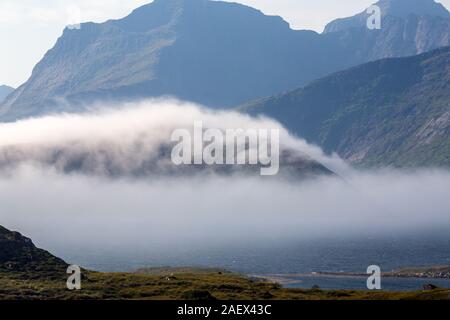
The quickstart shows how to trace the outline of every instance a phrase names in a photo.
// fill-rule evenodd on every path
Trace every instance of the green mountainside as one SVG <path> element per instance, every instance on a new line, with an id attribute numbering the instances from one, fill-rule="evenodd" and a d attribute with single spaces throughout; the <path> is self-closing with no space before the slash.
<path id="1" fill-rule="evenodd" d="M 342 71 L 316 81 L 305 87 L 291 92 L 249 103 L 240 109 L 253 114 L 263 114 L 277 119 L 292 132 L 320 146 L 329 153 L 336 152 L 342 157 L 357 165 L 366 166 L 391 166 L 395 167 L 434 166 L 450 166 L 450 46 L 420 55 L 404 58 L 384 59 Z"/>

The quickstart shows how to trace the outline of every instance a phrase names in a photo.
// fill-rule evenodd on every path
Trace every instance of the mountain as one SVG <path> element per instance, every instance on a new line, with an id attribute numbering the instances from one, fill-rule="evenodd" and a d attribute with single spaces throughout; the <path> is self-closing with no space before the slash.
<path id="1" fill-rule="evenodd" d="M 52 255 L 48 252 L 44 250 L 36 248 L 32 241 L 19 233 L 10 231 L 0 225 L 0 272 L 21 272 L 25 273 L 30 272 L 39 272 L 40 275 L 45 276 L 56 272 L 60 276 L 64 276 L 68 265 L 62 260 Z"/>
<path id="2" fill-rule="evenodd" d="M 99 99 L 128 99 L 166 95 L 172 95 L 182 99 L 201 103 L 210 107 L 230 107 L 249 100 L 294 88 L 344 65 L 340 60 L 330 61 L 327 53 L 334 50 L 330 40 L 322 41 L 320 35 L 311 31 L 294 31 L 279 17 L 266 16 L 259 11 L 241 4 L 203 0 L 157 0 L 139 8 L 123 19 L 111 20 L 101 24 L 89 23 L 82 24 L 80 30 L 66 29 L 55 45 L 34 68 L 31 78 L 6 101 L 0 112 L 8 120 L 67 108 L 63 103 L 68 101 L 77 104 L 76 112 L 81 102 Z"/>
<path id="3" fill-rule="evenodd" d="M 111 139 L 102 139 L 101 143 L 96 143 L 93 136 L 87 144 L 85 140 L 72 137 L 67 141 L 45 144 L 23 144 L 0 146 L 0 171 L 8 172 L 13 171 L 22 165 L 32 163 L 42 168 L 50 168 L 64 174 L 80 174 L 91 176 L 114 178 L 128 178 L 148 180 L 156 178 L 187 177 L 201 176 L 205 178 L 212 176 L 237 176 L 260 177 L 263 168 L 271 167 L 277 173 L 272 179 L 293 179 L 297 181 L 322 176 L 335 176 L 333 172 L 321 163 L 321 159 L 315 159 L 300 150 L 296 150 L 289 146 L 280 146 L 279 160 L 268 165 L 254 165 L 250 164 L 230 166 L 226 164 L 206 165 L 187 165 L 179 166 L 174 164 L 171 159 L 171 152 L 173 144 L 161 144 L 154 147 L 149 147 L 147 139 L 149 135 L 143 134 L 138 137 L 129 141 L 122 141 L 119 147 L 117 143 L 117 135 Z M 128 150 L 133 150 L 132 154 L 120 152 L 124 148 Z"/>
<path id="4" fill-rule="evenodd" d="M 307 31 L 294 31 L 281 17 L 267 16 L 255 9 L 235 3 L 203 0 L 155 0 L 153 3 L 140 7 L 124 18 L 103 23 L 84 23 L 80 29 L 66 29 L 55 45 L 36 66 L 29 80 L 12 94 L 0 107 L 0 121 L 11 121 L 21 118 L 59 111 L 82 111 L 84 105 L 98 100 L 117 101 L 168 95 L 195 102 L 214 108 L 234 107 L 247 101 L 295 89 L 330 73 L 380 58 L 411 55 L 450 44 L 448 10 L 430 0 L 408 0 L 409 5 L 403 0 L 384 0 L 378 3 L 386 10 L 382 30 L 368 30 L 366 26 L 368 15 L 364 13 L 352 18 L 332 22 L 323 34 Z"/>
<path id="5" fill-rule="evenodd" d="M 443 5 L 432 0 L 382 0 L 375 3 L 374 5 L 378 6 L 381 10 L 382 18 L 387 19 L 398 18 L 407 19 L 411 16 L 422 18 L 432 17 L 448 19 L 450 18 L 450 14 Z M 365 9 L 364 11 L 354 16 L 335 20 L 328 24 L 325 28 L 325 33 L 345 31 L 349 29 L 356 29 L 360 28 L 367 29 L 367 19 L 370 15 Z"/>
<path id="6" fill-rule="evenodd" d="M 250 113 L 268 115 L 278 120 L 294 133 L 322 147 L 328 152 L 336 152 L 345 159 L 362 166 L 375 166 L 384 165 L 400 167 L 417 166 L 450 166 L 450 46 L 427 53 L 411 57 L 385 59 L 356 67 L 337 73 L 316 81 L 305 87 L 288 93 L 250 103 L 242 108 Z"/>
<path id="7" fill-rule="evenodd" d="M 4 101 L 4 100 L 10 93 L 14 91 L 14 88 L 8 86 L 2 85 L 0 87 L 0 103 Z"/>
<path id="8" fill-rule="evenodd" d="M 450 45 L 450 13 L 443 5 L 432 0 L 382 0 L 374 4 L 381 8 L 381 30 L 370 30 L 367 26 L 367 21 L 370 16 L 366 11 L 352 17 L 335 20 L 326 26 L 324 33 L 336 37 L 348 50 L 348 54 L 352 57 L 352 61 L 357 64 L 389 57 L 401 57 L 423 53 L 431 50 Z"/>

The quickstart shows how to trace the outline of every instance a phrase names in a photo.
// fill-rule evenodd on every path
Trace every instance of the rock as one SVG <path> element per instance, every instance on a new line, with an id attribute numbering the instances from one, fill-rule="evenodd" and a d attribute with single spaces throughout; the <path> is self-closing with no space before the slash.
<path id="1" fill-rule="evenodd" d="M 423 285 L 423 290 L 428 291 L 434 290 L 438 289 L 438 287 L 432 284 L 425 284 L 427 285 Z"/>
<path id="2" fill-rule="evenodd" d="M 272 299 L 274 297 L 271 293 L 267 291 L 268 292 L 265 292 L 262 296 L 263 299 Z"/>
<path id="3" fill-rule="evenodd" d="M 191 291 L 186 291 L 183 295 L 183 299 L 190 300 L 216 300 L 216 298 L 212 296 L 210 292 L 201 290 L 189 290 Z"/>

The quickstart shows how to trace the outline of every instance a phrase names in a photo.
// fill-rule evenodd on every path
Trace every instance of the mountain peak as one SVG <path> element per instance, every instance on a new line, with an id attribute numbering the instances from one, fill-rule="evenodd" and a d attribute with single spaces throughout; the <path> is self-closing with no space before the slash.
<path id="1" fill-rule="evenodd" d="M 66 29 L 55 45 L 35 67 L 29 80 L 0 103 L 0 120 L 7 121 L 59 111 L 82 111 L 84 106 L 99 101 L 126 101 L 151 97 L 170 96 L 215 108 L 229 108 L 264 96 L 268 96 L 304 85 L 310 81 L 337 70 L 385 57 L 408 56 L 449 45 L 450 19 L 429 16 L 385 19 L 382 32 L 373 32 L 365 27 L 368 16 L 366 12 L 354 17 L 333 22 L 329 31 L 352 29 L 353 32 L 323 36 L 311 31 L 294 31 L 281 17 L 264 15 L 261 11 L 241 4 L 221 1 L 201 0 L 156 0 L 135 10 L 124 18 L 103 23 L 86 23 L 78 30 Z M 388 12 L 422 12 L 443 15 L 449 14 L 443 7 L 432 0 L 380 0 L 379 4 Z M 411 3 L 414 9 L 408 9 L 406 3 Z"/>
<path id="2" fill-rule="evenodd" d="M 438 3 L 433 0 L 381 0 L 376 3 L 381 9 L 383 15 L 388 15 L 392 16 L 403 17 L 407 16 L 411 14 L 418 15 L 428 15 L 438 17 L 450 18 L 450 13 L 442 4 Z"/>
<path id="3" fill-rule="evenodd" d="M 156 0 L 151 3 L 147 4 L 135 9 L 131 14 L 122 19 L 111 21 L 115 24 L 128 31 L 142 32 L 164 26 L 171 26 L 184 20 L 196 24 L 214 21 L 222 21 L 225 25 L 227 20 L 235 19 L 236 23 L 255 22 L 251 19 L 259 19 L 258 22 L 266 18 L 262 12 L 256 9 L 240 4 L 220 1 L 204 0 Z M 280 18 L 284 26 L 289 26 L 285 21 Z"/>
<path id="4" fill-rule="evenodd" d="M 450 19 L 450 13 L 443 5 L 432 0 L 381 0 L 375 3 L 381 10 L 382 17 L 388 17 L 401 18 L 405 19 L 412 15 L 422 17 L 429 17 L 446 19 Z M 329 23 L 326 27 L 324 33 L 335 32 L 357 27 L 359 28 L 366 27 L 367 23 L 368 14 L 365 9 L 364 11 L 354 16 L 346 18 L 337 19 Z"/>
<path id="5" fill-rule="evenodd" d="M 319 35 L 309 31 L 293 31 L 281 17 L 264 15 L 261 11 L 241 4 L 221 1 L 201 0 L 157 0 L 136 9 L 126 17 L 101 23 L 84 23 L 79 30 L 66 29 L 55 45 L 36 66 L 29 80 L 1 104 L 0 115 L 2 119 L 14 120 L 26 116 L 35 115 L 48 108 L 63 107 L 61 101 L 65 101 L 75 106 L 99 100 L 140 99 L 148 97 L 171 96 L 217 108 L 234 106 L 241 103 L 301 85 L 321 74 L 322 70 L 307 70 L 312 63 L 306 62 L 309 57 L 319 60 L 318 56 L 326 54 L 325 50 L 308 44 L 318 41 Z M 288 73 L 292 68 L 305 71 Z M 54 77 L 54 81 L 46 82 L 49 76 Z"/>

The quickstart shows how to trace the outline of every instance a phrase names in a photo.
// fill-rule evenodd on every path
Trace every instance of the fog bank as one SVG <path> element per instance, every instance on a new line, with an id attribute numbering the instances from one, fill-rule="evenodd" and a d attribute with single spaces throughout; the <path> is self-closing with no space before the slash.
<path id="1" fill-rule="evenodd" d="M 275 122 L 267 119 L 256 119 L 230 112 L 211 112 L 194 105 L 171 101 L 151 101 L 127 106 L 118 111 L 104 110 L 82 115 L 63 115 L 27 120 L 11 124 L 0 124 L 0 162 L 4 162 L 0 174 L 0 225 L 20 231 L 48 249 L 68 247 L 72 252 L 77 248 L 126 252 L 153 247 L 162 250 L 166 248 L 241 245 L 251 242 L 284 242 L 346 235 L 389 234 L 410 234 L 435 229 L 450 230 L 450 172 L 439 170 L 393 171 L 354 171 L 336 156 L 328 157 L 318 148 L 291 136 Z M 210 127 L 225 128 L 255 128 L 276 127 L 281 128 L 283 145 L 338 172 L 341 176 L 320 176 L 312 180 L 299 181 L 243 176 L 196 175 L 188 177 L 170 176 L 153 180 L 150 174 L 145 180 L 126 174 L 112 178 L 104 174 L 104 163 L 111 163 L 127 170 L 152 157 L 161 157 L 157 150 L 169 140 L 171 129 L 178 127 L 191 127 L 194 120 L 201 120 Z M 86 174 L 82 171 L 68 173 L 60 170 L 59 163 L 47 159 L 49 150 L 56 149 L 64 151 L 65 159 L 83 150 L 92 156 L 86 163 L 98 169 Z M 12 149 L 16 151 L 14 161 L 8 161 Z"/>

